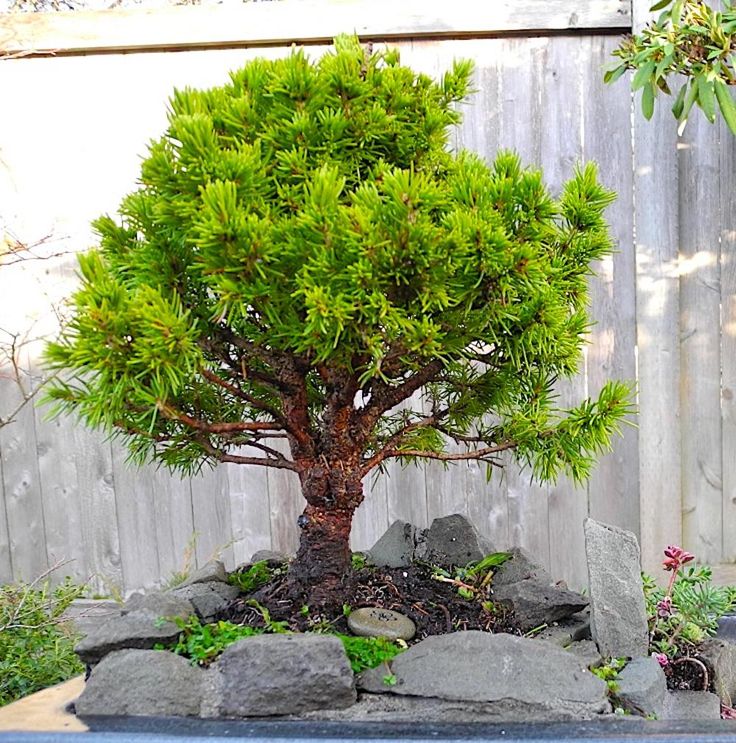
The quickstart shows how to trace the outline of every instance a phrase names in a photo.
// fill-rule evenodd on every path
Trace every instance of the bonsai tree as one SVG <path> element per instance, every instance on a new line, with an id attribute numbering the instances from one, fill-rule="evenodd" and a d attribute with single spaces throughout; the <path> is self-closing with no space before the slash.
<path id="1" fill-rule="evenodd" d="M 512 450 L 544 481 L 564 472 L 583 480 L 628 409 L 628 387 L 614 382 L 573 410 L 559 411 L 554 406 L 554 380 L 575 373 L 587 329 L 586 286 L 592 262 L 612 250 L 602 213 L 614 196 L 597 183 L 593 166 L 576 171 L 557 202 L 548 195 L 538 172 L 521 169 L 517 156 L 504 152 L 490 168 L 475 154 L 447 152 L 448 128 L 461 120 L 455 106 L 468 94 L 471 64 L 458 61 L 439 83 L 400 65 L 396 52 L 374 53 L 347 36 L 315 64 L 298 50 L 282 61 L 252 60 L 222 87 L 174 92 L 166 134 L 152 145 L 142 166 L 140 188 L 123 200 L 118 222 L 106 215 L 95 222 L 100 248 L 80 257 L 81 287 L 73 298 L 74 314 L 58 342 L 48 347 L 48 361 L 67 376 L 51 390 L 59 411 L 74 411 L 87 423 L 125 437 L 135 461 L 155 460 L 185 474 L 222 462 L 286 469 L 297 474 L 307 506 L 299 519 L 300 547 L 290 570 L 290 587 L 312 606 L 335 600 L 350 568 L 349 537 L 353 515 L 363 499 L 363 478 L 392 459 L 477 460 L 493 467 L 502 451 Z M 448 440 L 463 445 L 447 452 Z"/>
<path id="2" fill-rule="evenodd" d="M 680 88 L 671 110 L 683 129 L 694 105 L 698 105 L 708 120 L 714 123 L 718 109 L 731 132 L 736 135 L 736 106 L 728 87 L 736 85 L 736 8 L 726 1 L 722 12 L 700 0 L 662 0 L 651 7 L 652 11 L 663 10 L 658 19 L 647 26 L 640 34 L 626 38 L 613 53 L 622 60 L 605 73 L 605 82 L 614 82 L 630 69 L 635 71 L 632 81 L 633 90 L 642 90 L 641 106 L 646 119 L 652 118 L 656 96 L 660 92 L 671 95 L 670 82 L 673 77 L 683 76 L 685 82 Z"/>

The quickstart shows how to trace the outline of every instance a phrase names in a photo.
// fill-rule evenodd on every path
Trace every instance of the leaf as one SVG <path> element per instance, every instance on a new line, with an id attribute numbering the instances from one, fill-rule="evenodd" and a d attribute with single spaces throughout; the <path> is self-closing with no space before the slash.
<path id="1" fill-rule="evenodd" d="M 714 82 L 715 93 L 719 106 L 721 112 L 732 134 L 736 135 L 736 107 L 727 85 L 718 77 Z"/>
<path id="2" fill-rule="evenodd" d="M 681 87 L 676 99 L 672 107 L 672 112 L 678 121 L 681 116 L 684 109 L 685 96 L 688 89 L 687 83 Z"/>
<path id="3" fill-rule="evenodd" d="M 656 65 L 654 61 L 649 61 L 637 70 L 632 82 L 632 90 L 635 91 L 643 87 L 647 84 L 654 73 Z"/>
<path id="4" fill-rule="evenodd" d="M 654 12 L 660 10 L 664 8 L 670 4 L 672 0 L 661 0 L 658 2 L 649 9 L 650 12 Z"/>
<path id="5" fill-rule="evenodd" d="M 715 119 L 715 100 L 713 83 L 708 81 L 703 75 L 699 75 L 695 78 L 698 91 L 698 103 L 709 121 L 713 123 Z"/>
<path id="6" fill-rule="evenodd" d="M 616 81 L 625 73 L 627 69 L 626 65 L 622 64 L 612 69 L 607 70 L 604 75 L 604 83 L 612 83 Z"/>
<path id="7" fill-rule="evenodd" d="M 654 101 L 655 95 L 654 86 L 650 83 L 645 86 L 642 93 L 642 112 L 645 118 L 648 120 L 652 119 L 654 108 Z"/>

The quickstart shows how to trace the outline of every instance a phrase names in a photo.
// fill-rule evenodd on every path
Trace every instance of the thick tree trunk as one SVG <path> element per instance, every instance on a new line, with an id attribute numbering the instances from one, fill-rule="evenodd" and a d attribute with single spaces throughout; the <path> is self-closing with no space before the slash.
<path id="1" fill-rule="evenodd" d="M 301 475 L 302 489 L 308 504 L 299 519 L 300 541 L 296 559 L 292 564 L 289 575 L 292 593 L 311 607 L 339 605 L 343 602 L 341 591 L 351 571 L 351 554 L 349 542 L 353 516 L 363 497 L 362 483 L 357 467 L 349 467 L 340 462 L 331 466 L 327 464 L 316 466 Z"/>

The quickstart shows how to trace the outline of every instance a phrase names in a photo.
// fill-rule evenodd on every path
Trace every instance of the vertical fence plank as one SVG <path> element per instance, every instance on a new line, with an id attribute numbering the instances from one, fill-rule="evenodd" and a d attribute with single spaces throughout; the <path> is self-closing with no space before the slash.
<path id="1" fill-rule="evenodd" d="M 156 494 L 155 469 L 150 465 L 139 468 L 126 461 L 128 452 L 120 441 L 112 441 L 112 460 L 115 489 L 121 564 L 125 582 L 126 591 L 154 587 L 159 583 L 161 575 L 158 557 L 155 502 Z"/>
<path id="2" fill-rule="evenodd" d="M 644 571 L 658 572 L 662 546 L 680 541 L 682 536 L 681 502 L 680 391 L 678 244 L 678 172 L 676 142 L 676 123 L 665 100 L 660 100 L 651 121 L 645 121 L 640 110 L 640 94 L 634 95 L 634 194 L 637 277 L 637 334 L 640 510 L 642 561 Z M 633 0 L 634 25 L 638 30 L 649 18 L 650 0 Z M 626 77 L 617 85 L 628 85 Z"/>
<path id="3" fill-rule="evenodd" d="M 595 323 L 586 357 L 588 394 L 595 397 L 607 380 L 612 379 L 636 383 L 636 268 L 633 241 L 633 173 L 629 165 L 633 160 L 631 136 L 612 136 L 611 127 L 627 121 L 631 111 L 631 96 L 625 81 L 616 86 L 604 85 L 602 72 L 619 40 L 608 37 L 592 37 L 584 41 L 583 89 L 584 93 L 583 147 L 584 159 L 598 163 L 600 181 L 618 195 L 606 214 L 614 241 L 615 253 L 598 264 L 590 283 L 590 314 Z M 602 457 L 593 473 L 588 486 L 590 515 L 595 519 L 627 529 L 638 535 L 640 531 L 638 451 L 638 431 L 633 425 L 624 425 L 623 436 L 615 439 L 613 452 Z"/>
<path id="4" fill-rule="evenodd" d="M 686 128 L 680 149 L 680 234 L 681 370 L 682 414 L 683 418 L 682 439 L 683 535 L 685 545 L 707 563 L 720 562 L 722 551 L 722 490 L 720 382 L 720 305 L 721 299 L 719 266 L 720 212 L 718 125 L 710 125 L 699 112 L 694 112 Z"/>
<path id="5" fill-rule="evenodd" d="M 11 423 L 0 428 L 0 451 L 5 492 L 6 496 L 5 510 L 15 578 L 30 581 L 48 568 L 46 548 L 43 505 L 37 455 L 37 444 L 34 419 L 33 403 L 29 402 L 20 409 Z M 3 391 L 3 400 L 8 410 L 14 410 L 21 402 L 24 395 L 32 389 L 31 376 L 24 371 L 29 369 L 29 360 L 25 349 L 21 349 L 19 363 L 21 379 L 16 381 L 11 370 L 10 378 L 1 380 Z"/>
<path id="6" fill-rule="evenodd" d="M 590 64 L 583 52 L 583 41 L 568 36 L 549 39 L 546 63 L 542 73 L 544 82 L 543 99 L 543 117 L 539 124 L 541 135 L 541 163 L 545 179 L 555 197 L 560 194 L 564 185 L 573 175 L 575 165 L 582 160 L 583 68 Z M 585 485 L 576 485 L 564 475 L 550 488 L 548 534 L 552 576 L 564 579 L 573 587 L 578 588 L 588 584 L 584 558 L 583 521 L 588 512 L 587 489 Z M 558 403 L 562 409 L 578 405 L 587 396 L 587 382 L 585 374 L 584 358 L 580 358 L 579 373 L 574 378 L 563 380 L 557 385 Z"/>
<path id="7" fill-rule="evenodd" d="M 239 565 L 249 560 L 252 554 L 260 550 L 271 549 L 271 530 L 267 473 L 265 467 L 233 464 L 225 465 L 228 478 L 233 545 L 233 556 L 235 564 Z M 251 449 L 250 453 L 256 456 L 261 453 Z M 244 449 L 242 453 L 247 456 L 248 449 Z"/>
<path id="8" fill-rule="evenodd" d="M 541 128 L 547 120 L 543 102 L 544 72 L 549 42 L 548 38 L 501 40 L 497 59 L 497 73 L 500 83 L 499 147 L 518 151 L 524 167 L 539 167 L 541 163 Z M 520 546 L 531 551 L 538 560 L 550 568 L 550 554 L 548 534 L 548 487 L 532 481 L 531 474 L 510 456 L 503 456 L 504 472 L 501 482 L 505 485 L 507 500 L 508 538 L 509 546 Z"/>
<path id="9" fill-rule="evenodd" d="M 153 491 L 153 506 L 160 582 L 164 584 L 178 574 L 185 573 L 193 567 L 195 562 L 196 540 L 193 518 L 191 488 L 189 479 L 173 474 L 162 468 L 154 470 L 151 466 L 148 471 Z M 144 477 L 143 472 L 138 471 L 137 478 Z"/>
<path id="10" fill-rule="evenodd" d="M 362 551 L 370 549 L 383 534 L 390 525 L 388 519 L 387 486 L 386 478 L 382 475 L 372 472 L 363 479 L 364 500 L 355 513 L 351 535 L 351 547 L 353 551 Z"/>
<path id="11" fill-rule="evenodd" d="M 270 510 L 272 549 L 291 555 L 297 552 L 299 541 L 299 532 L 297 524 L 297 519 L 307 505 L 302 495 L 298 476 L 294 473 L 287 470 L 268 468 L 267 473 Z M 285 441 L 275 441 L 273 447 L 288 455 L 289 449 Z"/>
<path id="12" fill-rule="evenodd" d="M 4 486 L 4 482 L 2 458 L 2 443 L 0 440 L 0 584 L 13 581 L 13 574 L 11 554 L 11 549 L 6 511 L 6 499 Z"/>
<path id="13" fill-rule="evenodd" d="M 720 238 L 721 280 L 721 315 L 722 433 L 723 496 L 721 522 L 723 545 L 722 562 L 736 562 L 736 198 L 736 136 L 735 138 L 721 122 L 720 160 L 719 167 L 721 222 Z"/>
<path id="14" fill-rule="evenodd" d="M 233 543 L 227 473 L 223 465 L 218 465 L 213 469 L 205 468 L 201 473 L 190 480 L 194 531 L 196 535 L 196 545 L 195 549 L 197 566 L 201 567 L 207 561 L 213 559 L 221 559 L 230 570 L 233 566 Z"/>
<path id="15" fill-rule="evenodd" d="M 126 591 L 121 563 L 115 487 L 110 442 L 102 440 L 99 433 L 90 431 L 79 424 L 74 427 L 72 442 L 80 495 L 80 510 L 84 550 L 87 557 L 87 566 L 90 572 L 92 588 L 100 593 L 115 595 Z"/>

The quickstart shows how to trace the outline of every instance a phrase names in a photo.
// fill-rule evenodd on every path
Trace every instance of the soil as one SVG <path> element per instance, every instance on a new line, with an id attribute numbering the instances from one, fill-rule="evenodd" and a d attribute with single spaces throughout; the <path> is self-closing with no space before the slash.
<path id="1" fill-rule="evenodd" d="M 668 689 L 673 690 L 714 691 L 712 671 L 698 655 L 694 654 L 682 656 L 672 661 L 663 669 L 666 677 Z"/>
<path id="2" fill-rule="evenodd" d="M 476 630 L 522 634 L 515 623 L 511 609 L 496 604 L 492 613 L 484 609 L 481 601 L 465 599 L 458 594 L 456 586 L 434 579 L 430 568 L 422 565 L 414 565 L 403 568 L 382 568 L 368 567 L 353 571 L 346 581 L 342 595 L 343 605 L 334 609 L 323 609 L 317 614 L 311 612 L 300 603 L 289 599 L 286 575 L 280 576 L 248 595 L 237 598 L 218 618 L 254 626 L 264 626 L 263 614 L 246 602 L 254 599 L 269 612 L 271 621 L 285 621 L 291 630 L 301 632 L 319 629 L 348 633 L 347 616 L 348 610 L 363 607 L 377 607 L 394 610 L 412 619 L 417 627 L 417 634 L 410 644 L 415 643 L 429 636 L 462 630 Z"/>

